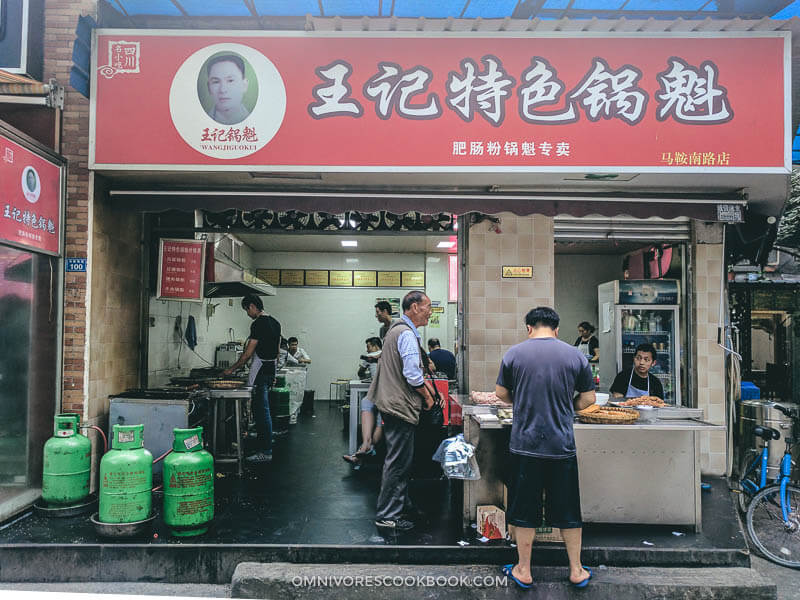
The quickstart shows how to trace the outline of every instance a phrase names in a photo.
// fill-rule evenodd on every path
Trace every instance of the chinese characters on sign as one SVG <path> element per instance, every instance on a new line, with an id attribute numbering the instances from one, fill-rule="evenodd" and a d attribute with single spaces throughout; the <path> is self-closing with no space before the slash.
<path id="1" fill-rule="evenodd" d="M 676 151 L 674 152 L 663 152 L 661 158 L 661 162 L 670 166 L 674 165 L 679 166 L 683 165 L 696 166 L 730 166 L 731 155 L 726 152 L 684 152 Z"/>
<path id="2" fill-rule="evenodd" d="M 556 70 L 546 58 L 536 56 L 531 59 L 531 66 L 522 73 L 521 84 L 517 90 L 519 116 L 525 123 L 558 125 L 578 122 L 582 111 L 589 122 L 615 118 L 632 126 L 643 120 L 650 97 L 638 84 L 644 74 L 634 66 L 628 64 L 614 71 L 603 58 L 595 57 L 591 68 L 580 82 L 568 93 Z M 655 95 L 657 102 L 656 117 L 660 122 L 670 118 L 682 124 L 703 124 L 724 123 L 733 118 L 726 89 L 718 84 L 718 67 L 711 61 L 706 61 L 697 69 L 678 57 L 671 57 L 669 68 L 657 75 L 661 88 Z M 446 82 L 447 95 L 443 104 L 469 124 L 477 114 L 497 128 L 505 121 L 506 102 L 511 96 L 516 80 L 506 72 L 500 59 L 491 55 L 482 56 L 483 69 L 471 58 L 461 59 L 459 72 L 451 71 Z M 426 92 L 434 74 L 422 65 L 405 71 L 396 63 L 380 62 L 379 71 L 364 84 L 364 96 L 375 103 L 375 111 L 382 120 L 389 120 L 393 114 L 406 119 L 437 119 L 443 114 L 438 95 Z M 311 91 L 316 101 L 308 105 L 308 112 L 315 119 L 340 116 L 361 117 L 364 113 L 361 102 L 351 97 L 352 89 L 346 81 L 352 73 L 352 65 L 343 61 L 338 61 L 314 70 L 322 82 Z M 532 140 L 461 140 L 452 140 L 452 156 L 536 156 L 537 142 Z M 539 157 L 567 157 L 571 154 L 569 141 L 538 141 Z M 730 161 L 693 162 L 663 157 L 661 162 L 671 165 L 728 166 Z M 422 93 L 426 96 L 412 104 Z"/>
<path id="3" fill-rule="evenodd" d="M 517 109 L 522 120 L 528 123 L 567 124 L 579 121 L 581 110 L 589 121 L 616 118 L 629 125 L 637 125 L 645 115 L 650 96 L 639 84 L 644 73 L 630 63 L 614 70 L 603 57 L 595 57 L 587 73 L 569 92 L 548 59 L 534 55 L 530 67 L 522 73 L 520 86 L 517 90 Z M 733 118 L 726 89 L 717 83 L 720 71 L 714 62 L 706 61 L 698 68 L 677 57 L 672 57 L 668 68 L 657 75 L 661 88 L 655 95 L 657 103 L 656 114 L 659 121 L 671 118 L 683 124 L 723 123 Z M 477 114 L 494 126 L 502 125 L 516 79 L 506 72 L 500 59 L 491 55 L 482 56 L 483 70 L 470 58 L 461 59 L 459 72 L 451 71 L 446 82 L 447 95 L 443 104 L 466 122 L 471 122 Z M 436 119 L 443 115 L 442 103 L 436 93 L 427 91 L 435 75 L 430 69 L 420 65 L 406 71 L 397 63 L 379 62 L 377 73 L 369 78 L 363 88 L 364 97 L 375 104 L 375 110 L 380 119 L 389 120 L 393 114 L 405 119 Z M 316 68 L 315 72 L 322 82 L 311 90 L 315 101 L 307 106 L 309 114 L 316 119 L 344 116 L 361 117 L 365 113 L 361 103 L 351 96 L 352 88 L 347 82 L 354 68 L 346 61 L 336 61 L 326 66 Z"/>
<path id="4" fill-rule="evenodd" d="M 61 174 L 61 168 L 38 155 L 0 135 L 0 220 L 0 239 L 25 247 L 58 255 L 60 248 Z"/>
<path id="5" fill-rule="evenodd" d="M 140 73 L 140 67 L 139 61 L 140 57 L 140 42 L 118 41 L 110 41 L 108 44 L 108 64 L 98 67 L 98 72 L 104 77 L 109 79 L 119 73 Z"/>
<path id="6" fill-rule="evenodd" d="M 537 149 L 539 156 L 550 157 L 570 157 L 570 143 L 563 141 L 545 141 L 537 142 L 533 140 L 525 141 L 505 141 L 493 140 L 484 142 L 483 140 L 457 140 L 452 142 L 452 154 L 463 156 L 537 156 Z"/>
<path id="7" fill-rule="evenodd" d="M 162 238 L 160 242 L 157 298 L 167 300 L 194 301 L 201 302 L 203 297 L 204 269 L 205 261 L 205 242 L 201 240 L 173 239 Z"/>

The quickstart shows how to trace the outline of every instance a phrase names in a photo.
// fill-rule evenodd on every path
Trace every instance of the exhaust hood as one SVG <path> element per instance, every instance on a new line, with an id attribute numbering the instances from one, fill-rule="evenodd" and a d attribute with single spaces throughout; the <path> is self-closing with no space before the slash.
<path id="1" fill-rule="evenodd" d="M 204 298 L 219 298 L 242 297 L 249 294 L 254 294 L 260 296 L 275 296 L 276 292 L 274 287 L 258 278 L 235 262 L 225 254 L 225 246 L 215 242 L 212 255 L 213 263 L 213 281 L 206 281 L 204 288 Z"/>

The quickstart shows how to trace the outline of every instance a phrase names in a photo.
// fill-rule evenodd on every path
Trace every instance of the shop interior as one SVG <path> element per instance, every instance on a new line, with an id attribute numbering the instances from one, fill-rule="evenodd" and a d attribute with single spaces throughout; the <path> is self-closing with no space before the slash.
<path id="1" fill-rule="evenodd" d="M 358 379 L 359 356 L 365 353 L 365 339 L 378 336 L 381 324 L 376 320 L 374 305 L 384 298 L 397 307 L 404 294 L 417 286 L 427 291 L 437 311 L 428 326 L 421 331 L 424 342 L 432 338 L 440 339 L 441 347 L 456 352 L 456 303 L 448 298 L 450 258 L 457 253 L 455 235 L 379 235 L 360 233 L 326 234 L 289 233 L 277 235 L 257 233 L 237 233 L 218 236 L 217 259 L 224 248 L 235 248 L 236 257 L 247 271 L 268 278 L 272 295 L 263 296 L 265 311 L 281 323 L 283 338 L 295 337 L 312 361 L 307 370 L 306 389 L 315 391 L 317 399 L 329 399 L 331 381 Z M 170 378 L 189 375 L 190 369 L 219 366 L 218 352 L 227 349 L 229 342 L 238 352 L 248 337 L 250 322 L 240 305 L 241 295 L 207 298 L 197 303 L 161 300 L 151 295 L 149 303 L 148 387 L 161 387 L 170 383 Z M 415 286 L 380 287 L 376 286 L 378 272 L 396 274 L 397 278 L 414 276 Z M 358 281 L 328 281 L 329 273 L 347 274 L 356 271 L 375 279 L 369 287 Z M 190 315 L 194 318 L 198 344 L 191 350 L 185 345 L 185 323 Z M 300 277 L 287 283 L 287 272 Z M 285 281 L 279 280 L 281 270 Z"/>
<path id="2" fill-rule="evenodd" d="M 611 236 L 607 231 L 592 230 L 591 219 L 585 219 L 586 228 L 580 232 L 565 230 L 560 235 L 557 227 L 554 255 L 555 283 L 555 307 L 561 318 L 559 339 L 572 345 L 579 339 L 578 325 L 586 321 L 594 328 L 593 335 L 599 338 L 607 336 L 613 339 L 607 345 L 616 352 L 619 345 L 624 345 L 618 355 L 605 356 L 598 349 L 599 361 L 592 361 L 598 392 L 607 393 L 617 371 L 631 366 L 631 358 L 638 343 L 652 343 L 660 356 L 651 370 L 663 383 L 667 404 L 693 406 L 687 391 L 687 363 L 691 353 L 685 352 L 689 330 L 686 326 L 687 289 L 684 269 L 686 248 L 682 234 L 673 233 L 660 236 L 655 232 L 647 238 L 646 234 L 620 232 Z M 598 287 L 609 282 L 624 280 L 655 280 L 660 279 L 677 281 L 678 297 L 677 306 L 672 313 L 656 305 L 630 309 L 619 308 L 618 315 L 604 315 L 602 303 L 599 299 Z M 675 318 L 672 331 L 657 331 L 670 328 L 660 324 L 669 318 Z"/>
<path id="3" fill-rule="evenodd" d="M 189 398 L 189 415 L 178 414 L 186 423 L 158 423 L 165 431 L 163 446 L 168 448 L 172 426 L 205 425 L 206 437 L 218 458 L 218 498 L 244 494 L 262 507 L 267 519 L 257 537 L 268 541 L 339 542 L 345 524 L 352 544 L 375 540 L 374 503 L 380 484 L 382 449 L 356 466 L 341 459 L 348 451 L 348 416 L 358 382 L 359 357 L 366 352 L 365 339 L 380 335 L 374 305 L 385 298 L 395 308 L 408 289 L 423 288 L 436 309 L 429 325 L 421 330 L 423 344 L 436 337 L 443 348 L 459 354 L 458 305 L 458 221 L 417 224 L 417 228 L 362 231 L 341 220 L 327 231 L 314 230 L 304 221 L 268 231 L 233 227 L 220 216 L 195 215 L 195 227 L 180 232 L 171 221 L 156 217 L 151 228 L 146 317 L 143 330 L 146 347 L 146 393 L 131 391 L 111 398 L 110 425 L 132 417 L 123 411 L 151 395 L 181 403 Z M 224 392 L 241 400 L 239 417 L 233 408 L 240 400 L 219 401 L 220 391 L 210 390 L 213 401 L 204 403 L 197 394 L 241 353 L 251 322 L 239 304 L 245 288 L 233 286 L 196 302 L 159 299 L 155 293 L 159 238 L 179 237 L 205 240 L 215 263 L 235 264 L 261 279 L 265 311 L 280 321 L 284 338 L 295 337 L 312 362 L 306 367 L 279 370 L 290 393 L 287 404 L 271 403 L 275 443 L 272 464 L 255 466 L 242 460 L 248 453 L 248 393 Z M 622 231 L 615 240 L 590 233 L 575 234 L 573 219 L 566 218 L 557 226 L 554 251 L 555 303 L 562 320 L 560 335 L 567 344 L 575 343 L 578 322 L 587 321 L 598 327 L 598 284 L 628 277 L 683 277 L 683 248 L 680 240 L 654 245 L 652 232 L 643 240 Z M 409 539 L 452 543 L 463 530 L 457 505 L 462 495 L 458 481 L 446 480 L 430 458 L 442 438 L 460 431 L 455 421 L 443 430 L 418 436 L 412 498 L 427 524 Z M 235 502 L 222 506 L 221 524 L 237 522 L 241 508 Z M 669 259 L 650 270 L 655 248 L 672 250 Z M 289 512 L 300 520 L 287 532 L 269 519 L 285 519 Z M 379 274 L 396 274 L 395 285 L 377 286 Z M 462 365 L 449 387 L 455 393 L 464 381 Z M 261 486 L 263 476 L 282 478 L 280 486 Z M 324 528 L 313 524 L 320 509 L 327 515 Z M 246 373 L 238 373 L 228 379 L 245 381 Z M 230 524 L 230 534 L 237 537 L 242 533 Z M 318 501 L 322 494 L 326 499 L 324 510 Z M 385 213 L 375 219 L 388 224 Z M 525 330 L 520 322 L 520 341 Z"/>
<path id="4" fill-rule="evenodd" d="M 203 425 L 207 444 L 217 458 L 218 535 L 250 535 L 269 541 L 364 543 L 375 536 L 374 505 L 380 483 L 381 450 L 355 467 L 341 458 L 348 453 L 350 403 L 356 399 L 349 388 L 364 384 L 358 372 L 367 339 L 380 336 L 375 304 L 388 300 L 398 317 L 401 298 L 411 289 L 423 289 L 433 301 L 433 315 L 421 332 L 423 346 L 433 337 L 448 351 L 457 353 L 458 241 L 456 220 L 448 214 L 439 221 L 405 216 L 404 222 L 385 213 L 369 215 L 358 223 L 348 214 L 325 230 L 326 223 L 280 213 L 282 228 L 270 231 L 216 226 L 223 217 L 194 215 L 205 227 L 180 230 L 175 225 L 186 221 L 185 217 L 153 216 L 146 292 L 147 312 L 143 332 L 146 343 L 146 379 L 141 390 L 131 390 L 111 397 L 109 424 L 146 419 L 154 456 L 170 446 L 172 427 Z M 283 338 L 295 337 L 312 362 L 304 367 L 287 364 L 278 370 L 278 385 L 288 393 L 271 395 L 270 408 L 273 426 L 273 463 L 255 466 L 242 459 L 251 453 L 249 395 L 246 369 L 223 378 L 220 372 L 236 360 L 246 342 L 252 322 L 240 305 L 243 294 L 255 292 L 262 298 L 265 312 L 280 321 Z M 160 238 L 204 239 L 209 261 L 217 267 L 213 282 L 206 282 L 206 297 L 197 302 L 160 299 L 155 292 Z M 424 511 L 434 516 L 437 541 L 452 544 L 454 522 L 450 523 L 450 486 L 433 467 L 430 457 L 448 431 L 419 436 L 415 484 Z M 245 494 L 267 518 L 243 532 L 244 507 L 227 499 Z M 173 413 L 164 409 L 157 419 L 148 410 L 154 401 L 178 407 Z M 221 378 L 235 389 L 214 389 Z M 246 282 L 251 274 L 259 278 L 254 287 Z M 448 383 L 455 391 L 460 373 Z M 230 270 L 235 265 L 249 276 Z"/>

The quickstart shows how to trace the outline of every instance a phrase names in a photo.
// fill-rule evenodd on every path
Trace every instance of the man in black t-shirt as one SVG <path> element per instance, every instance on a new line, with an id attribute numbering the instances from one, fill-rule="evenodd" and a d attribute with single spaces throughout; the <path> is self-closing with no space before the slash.
<path id="1" fill-rule="evenodd" d="M 429 357 L 435 366 L 435 370 L 446 374 L 449 380 L 454 380 L 456 377 L 456 360 L 455 355 L 448 350 L 442 349 L 438 338 L 432 338 L 428 341 Z"/>
<path id="2" fill-rule="evenodd" d="M 633 361 L 633 367 L 622 371 L 616 375 L 609 392 L 616 398 L 635 398 L 645 396 L 654 396 L 664 400 L 663 387 L 659 379 L 649 372 L 652 366 L 656 363 L 657 355 L 655 348 L 650 344 L 644 343 L 637 346 Z"/>
<path id="3" fill-rule="evenodd" d="M 242 307 L 253 321 L 248 342 L 242 355 L 224 374 L 229 375 L 253 358 L 248 382 L 253 388 L 252 401 L 251 405 L 258 435 L 257 440 L 257 451 L 245 459 L 253 463 L 270 462 L 272 458 L 272 425 L 268 397 L 268 390 L 275 380 L 276 364 L 281 338 L 281 326 L 277 320 L 263 312 L 263 303 L 257 295 L 248 295 L 241 300 Z"/>

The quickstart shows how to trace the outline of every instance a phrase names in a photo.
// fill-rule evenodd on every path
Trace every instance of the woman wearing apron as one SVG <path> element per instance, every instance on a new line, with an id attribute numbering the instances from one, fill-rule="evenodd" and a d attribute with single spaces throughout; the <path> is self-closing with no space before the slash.
<path id="1" fill-rule="evenodd" d="M 644 396 L 653 396 L 664 399 L 663 386 L 658 378 L 648 372 L 656 362 L 657 356 L 655 348 L 650 344 L 644 343 L 636 347 L 636 352 L 633 359 L 633 367 L 622 371 L 617 375 L 610 389 L 612 396 L 616 398 L 638 398 Z"/>
<path id="2" fill-rule="evenodd" d="M 573 345 L 577 347 L 587 358 L 591 362 L 598 362 L 599 358 L 599 343 L 597 337 L 593 335 L 595 330 L 594 326 L 585 320 L 579 324 L 577 329 L 580 335 L 576 340 Z"/>

